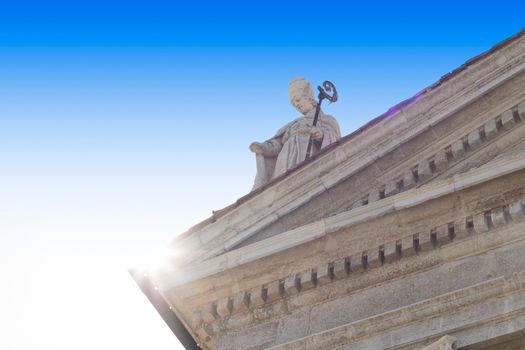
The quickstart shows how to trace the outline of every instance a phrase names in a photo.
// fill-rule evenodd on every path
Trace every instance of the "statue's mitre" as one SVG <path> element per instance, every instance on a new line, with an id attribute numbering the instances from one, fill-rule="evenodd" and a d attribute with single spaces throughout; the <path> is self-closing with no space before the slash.
<path id="1" fill-rule="evenodd" d="M 302 77 L 298 76 L 292 78 L 289 82 L 288 89 L 288 94 L 290 99 L 291 99 L 296 96 L 302 96 L 306 95 L 313 96 L 313 90 L 311 84 Z"/>

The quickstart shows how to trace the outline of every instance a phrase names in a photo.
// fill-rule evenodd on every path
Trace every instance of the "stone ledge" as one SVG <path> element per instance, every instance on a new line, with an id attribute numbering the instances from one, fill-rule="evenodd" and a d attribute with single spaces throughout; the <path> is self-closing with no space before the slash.
<path id="1" fill-rule="evenodd" d="M 414 207 L 425 202 L 511 173 L 525 168 L 525 154 L 518 154 L 511 157 L 496 160 L 481 167 L 473 169 L 465 173 L 456 175 L 453 178 L 434 182 L 358 208 L 312 223 L 229 252 L 201 263 L 194 267 L 181 270 L 178 275 L 176 271 L 171 271 L 169 275 L 176 277 L 169 280 L 156 281 L 160 288 L 164 292 L 176 286 L 206 277 L 213 274 L 274 254 L 311 241 L 355 224 L 376 218 L 398 210 Z M 474 226 L 481 230 L 484 226 L 479 226 L 474 219 Z"/>
<path id="2" fill-rule="evenodd" d="M 370 192 L 366 197 L 370 198 L 367 203 L 379 200 L 379 193 L 381 188 L 385 187 L 385 197 L 391 196 L 427 182 L 454 165 L 460 161 L 469 154 L 481 147 L 486 143 L 492 140 L 502 136 L 508 131 L 519 125 L 524 117 L 513 117 L 513 111 L 518 109 L 518 104 L 496 117 L 491 119 L 461 138 L 442 149 L 428 159 L 424 159 L 416 165 L 407 170 L 399 177 L 388 182 L 384 185 L 379 185 L 378 188 Z M 362 201 L 359 201 L 350 206 L 353 208 L 363 205 Z M 509 115 L 513 118 L 511 123 L 508 121 Z M 519 104 L 525 106 L 525 100 Z M 503 123 L 504 118 L 507 122 Z"/>
<path id="3" fill-rule="evenodd" d="M 246 308 L 241 311 L 248 312 L 252 309 L 260 307 L 268 303 L 276 302 L 282 298 L 294 296 L 301 292 L 317 287 L 317 271 L 326 271 L 322 285 L 333 281 L 355 276 L 370 269 L 378 268 L 384 265 L 415 254 L 422 254 L 441 247 L 455 240 L 466 238 L 475 234 L 489 233 L 494 230 L 514 221 L 518 222 L 525 219 L 525 197 L 507 206 L 494 208 L 481 214 L 483 219 L 478 227 L 471 225 L 473 221 L 471 214 L 460 221 L 445 223 L 423 232 L 407 236 L 399 240 L 388 242 L 363 252 L 356 253 L 345 258 L 329 262 L 313 270 L 308 270 L 294 274 L 284 279 L 284 289 L 281 280 L 272 282 L 267 285 L 275 285 L 278 291 L 272 298 L 255 297 L 266 293 L 266 285 L 252 289 L 252 297 L 247 303 Z M 231 305 L 231 296 L 214 302 L 206 310 L 213 310 L 215 305 Z M 230 311 L 218 312 L 219 316 L 229 317 Z M 216 318 L 209 318 L 203 322 L 214 322 Z M 498 225 L 494 224 L 494 217 L 497 217 Z M 511 215 L 508 208 L 514 208 Z"/>
<path id="4" fill-rule="evenodd" d="M 389 332 L 389 330 L 409 325 L 423 320 L 453 313 L 477 304 L 483 303 L 488 300 L 509 297 L 514 294 L 523 294 L 525 290 L 525 270 L 506 278 L 500 277 L 430 299 L 362 320 L 354 322 L 287 343 L 278 345 L 271 348 L 273 350 L 308 350 L 334 348 L 371 337 L 376 334 Z"/>

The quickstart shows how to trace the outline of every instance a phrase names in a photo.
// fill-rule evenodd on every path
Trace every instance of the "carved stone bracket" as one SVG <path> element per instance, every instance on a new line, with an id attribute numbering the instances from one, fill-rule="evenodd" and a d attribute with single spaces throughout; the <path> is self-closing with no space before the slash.
<path id="1" fill-rule="evenodd" d="M 355 253 L 347 257 L 325 263 L 315 268 L 293 274 L 284 279 L 274 281 L 234 295 L 213 302 L 206 309 L 202 310 L 202 321 L 210 324 L 222 319 L 228 319 L 233 313 L 247 313 L 256 308 L 264 307 L 281 299 L 293 297 L 302 292 L 339 280 L 358 275 L 374 268 L 379 268 L 386 264 L 393 263 L 401 259 L 415 255 L 421 255 L 433 250 L 441 248 L 454 241 L 471 238 L 475 235 L 491 232 L 508 224 L 525 221 L 525 197 L 514 202 L 465 217 L 463 219 L 438 225 L 435 228 L 404 237 L 399 240 L 387 242 L 363 252 Z"/>

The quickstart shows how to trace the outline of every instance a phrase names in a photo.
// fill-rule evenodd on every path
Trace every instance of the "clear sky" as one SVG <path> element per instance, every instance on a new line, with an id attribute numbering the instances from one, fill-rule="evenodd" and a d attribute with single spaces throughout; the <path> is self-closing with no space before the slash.
<path id="1" fill-rule="evenodd" d="M 287 81 L 298 74 L 316 84 L 328 79 L 337 84 L 340 100 L 324 110 L 337 118 L 345 135 L 395 104 L 411 96 L 463 62 L 525 27 L 525 5 L 521 1 L 342 2 L 181 2 L 38 2 L 13 1 L 0 4 L 0 276 L 0 349 L 63 350 L 68 349 L 179 349 L 179 344 L 126 272 L 147 253 L 154 252 L 182 231 L 250 191 L 255 171 L 255 159 L 248 149 L 249 142 L 268 138 L 281 126 L 297 116 L 287 98 Z"/>

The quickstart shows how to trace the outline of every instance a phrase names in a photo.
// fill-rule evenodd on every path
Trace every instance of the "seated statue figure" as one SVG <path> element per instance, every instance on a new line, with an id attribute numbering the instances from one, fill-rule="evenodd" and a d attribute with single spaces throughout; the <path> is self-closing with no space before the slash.
<path id="1" fill-rule="evenodd" d="M 253 142 L 250 146 L 250 150 L 256 154 L 257 173 L 252 190 L 259 188 L 305 160 L 310 137 L 313 139 L 312 155 L 340 138 L 340 131 L 338 123 L 335 118 L 320 111 L 316 127 L 312 127 L 317 104 L 310 83 L 300 77 L 295 77 L 289 82 L 288 93 L 292 104 L 303 116 L 296 119 L 279 129 L 274 137 L 264 142 Z"/>

